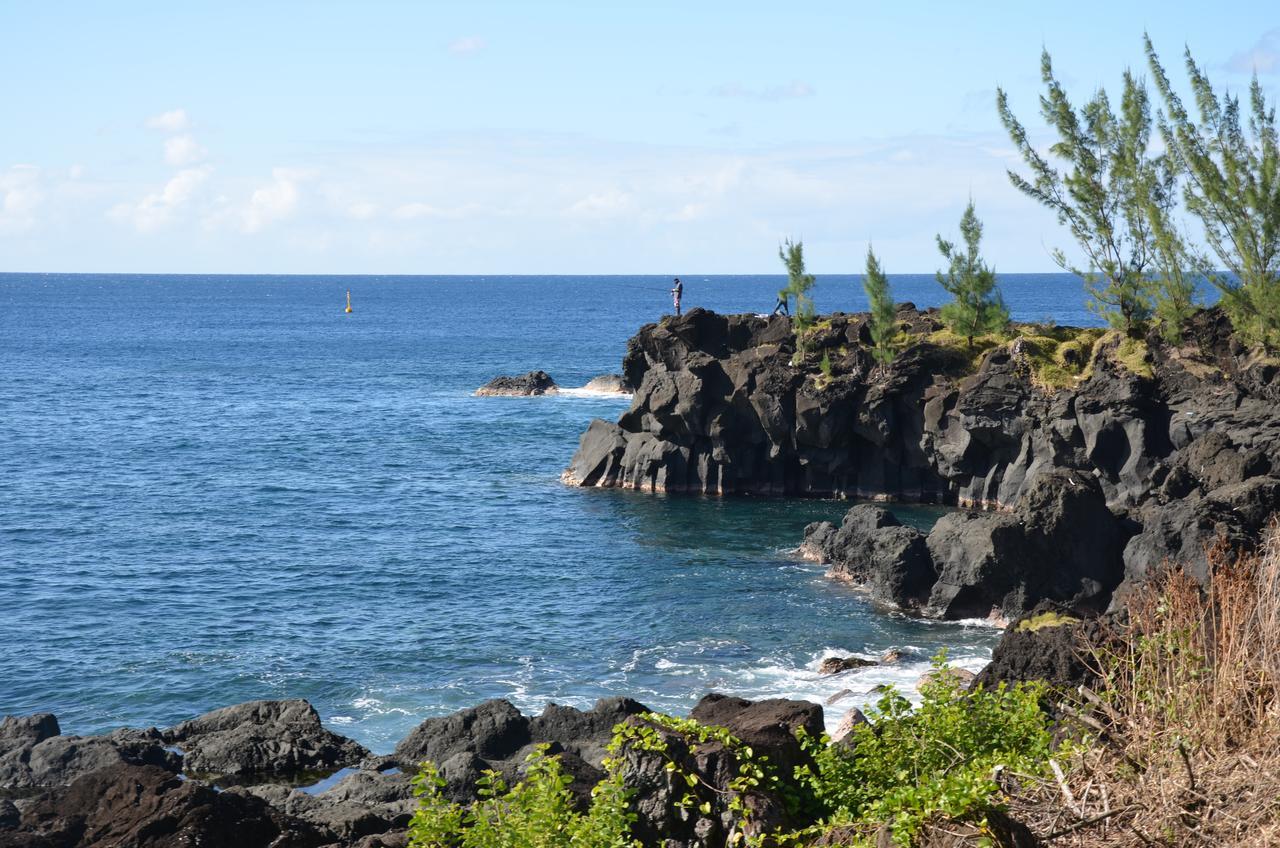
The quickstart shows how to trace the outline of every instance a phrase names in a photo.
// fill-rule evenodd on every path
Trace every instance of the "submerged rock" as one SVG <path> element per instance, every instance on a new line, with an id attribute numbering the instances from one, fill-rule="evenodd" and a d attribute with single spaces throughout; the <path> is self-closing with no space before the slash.
<path id="1" fill-rule="evenodd" d="M 554 380 L 544 371 L 536 370 L 517 377 L 501 376 L 494 378 L 474 392 L 478 396 L 537 396 L 557 393 L 558 387 Z"/>
<path id="2" fill-rule="evenodd" d="M 877 666 L 877 662 L 852 656 L 847 657 L 829 657 L 822 660 L 819 666 L 819 674 L 826 675 L 833 675 L 843 672 L 856 669 Z"/>

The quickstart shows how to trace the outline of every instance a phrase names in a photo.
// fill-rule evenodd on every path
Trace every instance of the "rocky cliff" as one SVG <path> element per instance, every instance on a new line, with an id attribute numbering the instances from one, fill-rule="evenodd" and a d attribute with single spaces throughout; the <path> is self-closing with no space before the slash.
<path id="1" fill-rule="evenodd" d="M 1044 598 L 1103 606 L 1122 580 L 1142 580 L 1169 559 L 1204 573 L 1206 546 L 1221 537 L 1247 547 L 1280 501 L 1280 362 L 1241 347 L 1219 310 L 1203 310 L 1185 326 L 1186 343 L 1166 346 L 1157 336 L 1132 341 L 1111 333 L 1036 325 L 1017 326 L 1009 341 L 972 350 L 944 330 L 935 313 L 906 305 L 897 312 L 904 342 L 893 364 L 880 368 L 870 356 L 866 315 L 827 316 L 804 335 L 800 351 L 789 318 L 715 314 L 701 309 L 645 327 L 629 342 L 623 372 L 636 391 L 632 405 L 617 423 L 593 420 L 564 476 L 573 485 L 721 495 L 766 494 L 935 502 L 1005 514 L 951 517 L 929 537 L 927 565 L 893 563 L 914 573 L 913 585 L 883 592 L 881 600 L 952 618 L 985 613 L 989 604 L 1015 616 Z M 852 573 L 874 558 L 861 540 L 846 556 Z"/>

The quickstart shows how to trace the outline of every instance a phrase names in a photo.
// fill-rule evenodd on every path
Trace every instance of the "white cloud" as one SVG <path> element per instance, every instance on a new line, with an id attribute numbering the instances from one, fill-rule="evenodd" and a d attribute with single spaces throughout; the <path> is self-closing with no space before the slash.
<path id="1" fill-rule="evenodd" d="M 33 165 L 20 164 L 11 166 L 7 171 L 0 172 L 0 233 L 11 233 L 24 231 L 34 226 L 36 209 L 40 206 L 44 198 L 44 193 L 41 186 L 41 170 Z"/>
<path id="2" fill-rule="evenodd" d="M 415 201 L 401 204 L 392 210 L 391 217 L 398 220 L 408 221 L 429 218 L 448 219 L 455 220 L 495 210 L 487 210 L 478 203 L 467 203 L 460 206 L 445 208 L 422 202 Z"/>
<path id="3" fill-rule="evenodd" d="M 572 217 L 595 219 L 620 217 L 633 210 L 634 200 L 632 194 L 615 188 L 593 193 L 576 201 L 566 209 L 566 214 Z"/>
<path id="4" fill-rule="evenodd" d="M 1251 49 L 1234 54 L 1227 62 L 1228 69 L 1242 73 L 1250 74 L 1255 72 L 1259 74 L 1268 74 L 1280 71 L 1280 28 L 1275 28 L 1264 34 Z"/>
<path id="5" fill-rule="evenodd" d="M 483 50 L 487 45 L 483 38 L 476 36 L 459 37 L 449 44 L 448 48 L 449 52 L 458 55 L 472 54 Z"/>
<path id="6" fill-rule="evenodd" d="M 714 88 L 711 92 L 714 96 L 729 98 L 739 98 L 766 102 L 805 98 L 813 95 L 817 92 L 811 84 L 802 81 L 794 80 L 789 83 L 758 88 L 748 87 L 739 82 L 725 83 Z"/>
<path id="7" fill-rule="evenodd" d="M 271 224 L 290 218 L 297 211 L 299 196 L 299 184 L 311 177 L 310 173 L 299 169 L 273 168 L 271 182 L 256 189 L 239 213 L 241 231 L 248 234 L 258 233 Z"/>
<path id="8" fill-rule="evenodd" d="M 136 203 L 117 204 L 110 213 L 114 219 L 129 223 L 140 233 L 149 233 L 161 229 L 176 220 L 199 192 L 212 174 L 212 167 L 205 166 L 180 170 L 159 191 L 148 194 Z"/>
<path id="9" fill-rule="evenodd" d="M 153 116 L 147 120 L 146 124 L 149 128 L 168 133 L 179 133 L 190 129 L 191 123 L 185 109 L 179 108 Z"/>
<path id="10" fill-rule="evenodd" d="M 367 201 L 358 201 L 349 205 L 346 210 L 346 213 L 349 218 L 356 220 L 369 220 L 375 217 L 378 211 L 377 205 Z"/>
<path id="11" fill-rule="evenodd" d="M 204 159 L 207 152 L 191 135 L 185 134 L 171 137 L 165 140 L 164 149 L 165 161 L 172 166 L 181 167 L 197 163 Z"/>

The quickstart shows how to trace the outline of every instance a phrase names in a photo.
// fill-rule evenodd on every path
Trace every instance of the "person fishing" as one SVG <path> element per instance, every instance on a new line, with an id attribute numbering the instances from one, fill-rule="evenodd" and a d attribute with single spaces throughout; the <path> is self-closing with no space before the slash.
<path id="1" fill-rule="evenodd" d="M 771 315 L 776 315 L 781 314 L 786 316 L 790 316 L 789 307 L 790 291 L 787 287 L 778 291 L 778 301 Z"/>
<path id="2" fill-rule="evenodd" d="M 683 284 L 677 276 L 674 280 L 674 286 L 670 291 L 673 296 L 674 310 L 677 317 L 681 316 L 681 302 L 683 290 Z"/>

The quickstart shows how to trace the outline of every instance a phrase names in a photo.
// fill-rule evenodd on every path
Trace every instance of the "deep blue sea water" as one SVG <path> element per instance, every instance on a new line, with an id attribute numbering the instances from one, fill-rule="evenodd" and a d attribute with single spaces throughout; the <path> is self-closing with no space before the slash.
<path id="1" fill-rule="evenodd" d="M 0 438 L 0 714 L 55 711 L 66 733 L 169 724 L 212 708 L 254 698 L 307 697 L 330 726 L 383 752 L 421 720 L 500 695 L 534 711 L 549 701 L 585 706 L 606 694 L 628 694 L 656 708 L 684 712 L 706 691 L 820 699 L 845 686 L 861 694 L 882 681 L 910 683 L 940 646 L 969 667 L 980 667 L 996 637 L 988 627 L 923 622 L 877 613 L 860 596 L 789 554 L 807 521 L 838 518 L 849 504 L 827 501 L 723 500 L 570 489 L 557 482 L 591 417 L 617 418 L 627 402 L 614 397 L 476 398 L 472 390 L 497 374 L 543 368 L 566 387 L 618 369 L 628 336 L 669 308 L 666 277 L 259 277 L 0 274 Z M 1001 286 L 1016 318 L 1092 324 L 1078 281 L 1064 275 L 1004 275 Z M 685 277 L 685 303 L 727 311 L 768 311 L 781 277 Z M 823 655 L 914 647 L 914 662 L 825 679 L 814 670 Z M 859 285 L 851 278 L 823 277 L 814 293 L 820 310 L 866 308 Z M 897 299 L 937 305 L 943 293 L 930 276 L 891 277 Z M 903 518 L 927 527 L 937 512 L 903 507 Z M 356 311 L 342 314 L 348 288 Z"/>

